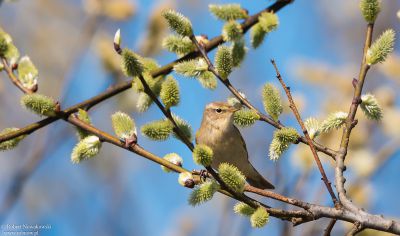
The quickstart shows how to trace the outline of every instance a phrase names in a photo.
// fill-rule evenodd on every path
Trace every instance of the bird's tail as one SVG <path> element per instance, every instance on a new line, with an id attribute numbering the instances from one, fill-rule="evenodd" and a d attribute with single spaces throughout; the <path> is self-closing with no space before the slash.
<path id="1" fill-rule="evenodd" d="M 249 184 L 257 188 L 264 189 L 274 189 L 275 187 L 268 181 L 253 167 L 253 169 L 252 174 L 248 175 L 246 175 L 246 179 Z"/>

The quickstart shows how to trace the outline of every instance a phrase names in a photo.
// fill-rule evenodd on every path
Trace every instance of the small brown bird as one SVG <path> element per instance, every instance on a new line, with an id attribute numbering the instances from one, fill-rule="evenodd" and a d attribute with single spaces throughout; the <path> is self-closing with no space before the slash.
<path id="1" fill-rule="evenodd" d="M 248 159 L 248 154 L 245 142 L 236 126 L 233 123 L 233 115 L 238 109 L 224 102 L 214 102 L 207 105 L 204 112 L 200 129 L 196 132 L 196 144 L 203 144 L 208 146 L 213 150 L 214 156 L 211 167 L 218 168 L 220 163 L 228 163 L 237 167 L 246 177 L 248 183 L 255 187 L 263 189 L 274 189 L 274 186 L 263 177 L 251 164 Z"/>

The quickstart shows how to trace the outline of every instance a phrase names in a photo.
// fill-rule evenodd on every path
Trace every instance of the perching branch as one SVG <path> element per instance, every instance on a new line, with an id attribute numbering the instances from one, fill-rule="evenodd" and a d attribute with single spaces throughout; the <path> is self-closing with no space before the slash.
<path id="1" fill-rule="evenodd" d="M 286 86 L 285 82 L 284 82 L 276 64 L 274 60 L 271 60 L 272 65 L 273 65 L 276 72 L 276 76 L 283 88 L 286 94 L 290 104 L 289 106 L 292 110 L 296 118 L 296 119 L 301 127 L 304 135 L 308 143 L 313 155 L 315 161 L 322 176 L 322 179 L 335 205 L 335 207 L 339 207 L 339 203 L 332 188 L 331 183 L 327 177 L 326 174 L 316 150 L 312 139 L 310 137 L 298 110 L 292 97 L 290 90 L 290 88 Z"/>

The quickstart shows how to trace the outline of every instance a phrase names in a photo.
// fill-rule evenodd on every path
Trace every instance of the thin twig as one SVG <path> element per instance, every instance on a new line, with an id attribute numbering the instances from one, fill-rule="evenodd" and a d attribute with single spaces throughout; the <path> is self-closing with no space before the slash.
<path id="1" fill-rule="evenodd" d="M 273 199 L 292 205 L 302 208 L 306 210 L 310 209 L 310 204 L 306 202 L 292 198 L 287 197 L 274 192 L 257 188 L 250 185 L 246 185 L 245 187 L 245 191 L 248 192 L 255 193 L 261 196 L 267 197 Z"/>
<path id="2" fill-rule="evenodd" d="M 324 231 L 324 232 L 323 236 L 330 236 L 333 228 L 335 225 L 337 221 L 336 219 L 331 219 L 328 225 Z"/>
<path id="3" fill-rule="evenodd" d="M 274 60 L 271 60 L 272 65 L 273 65 L 276 72 L 276 76 L 283 88 L 288 98 L 290 105 L 289 105 L 302 129 L 302 131 L 308 143 L 313 155 L 315 161 L 322 176 L 322 179 L 336 207 L 339 207 L 339 203 L 332 188 L 331 183 L 327 177 L 313 142 L 309 135 L 307 130 L 302 119 L 293 99 L 290 90 L 290 88 L 286 86 L 285 82 L 284 82 L 277 66 Z"/>
<path id="4" fill-rule="evenodd" d="M 150 87 L 145 80 L 142 75 L 139 75 L 139 78 L 144 88 L 144 92 L 149 95 L 151 99 L 155 102 L 157 106 L 162 112 L 169 121 L 173 124 L 174 128 L 173 130 L 175 133 L 186 146 L 192 151 L 193 151 L 194 147 L 193 143 L 185 136 L 183 132 L 179 127 L 174 119 L 170 110 L 171 109 L 166 109 L 153 92 Z"/>
<path id="5" fill-rule="evenodd" d="M 24 93 L 29 94 L 33 93 L 34 91 L 31 90 L 23 86 L 23 85 L 14 74 L 13 71 L 6 58 L 2 57 L 1 60 L 3 64 L 5 70 L 8 76 L 8 77 L 13 84 Z"/>
<path id="6" fill-rule="evenodd" d="M 355 88 L 352 101 L 346 121 L 341 140 L 340 148 L 337 156 L 336 157 L 335 180 L 336 187 L 338 195 L 340 201 L 346 208 L 350 209 L 355 212 L 362 211 L 362 210 L 353 204 L 351 200 L 347 197 L 346 192 L 344 185 L 345 181 L 346 181 L 344 177 L 345 165 L 344 163 L 347 152 L 350 139 L 350 135 L 352 130 L 356 124 L 355 116 L 359 105 L 361 102 L 361 95 L 366 76 L 368 71 L 370 67 L 366 62 L 367 51 L 371 45 L 372 41 L 372 37 L 374 25 L 373 23 L 367 25 L 367 27 L 362 60 L 359 74 L 357 82 Z"/>

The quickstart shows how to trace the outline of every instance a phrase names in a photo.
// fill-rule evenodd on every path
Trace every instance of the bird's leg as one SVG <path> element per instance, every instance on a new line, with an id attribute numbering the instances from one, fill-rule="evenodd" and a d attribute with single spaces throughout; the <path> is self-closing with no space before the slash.
<path id="1" fill-rule="evenodd" d="M 194 170 L 193 169 L 192 173 L 200 176 L 201 181 L 205 182 L 204 181 L 209 177 L 210 177 L 210 176 L 209 172 L 205 169 L 201 169 L 200 171 Z"/>

